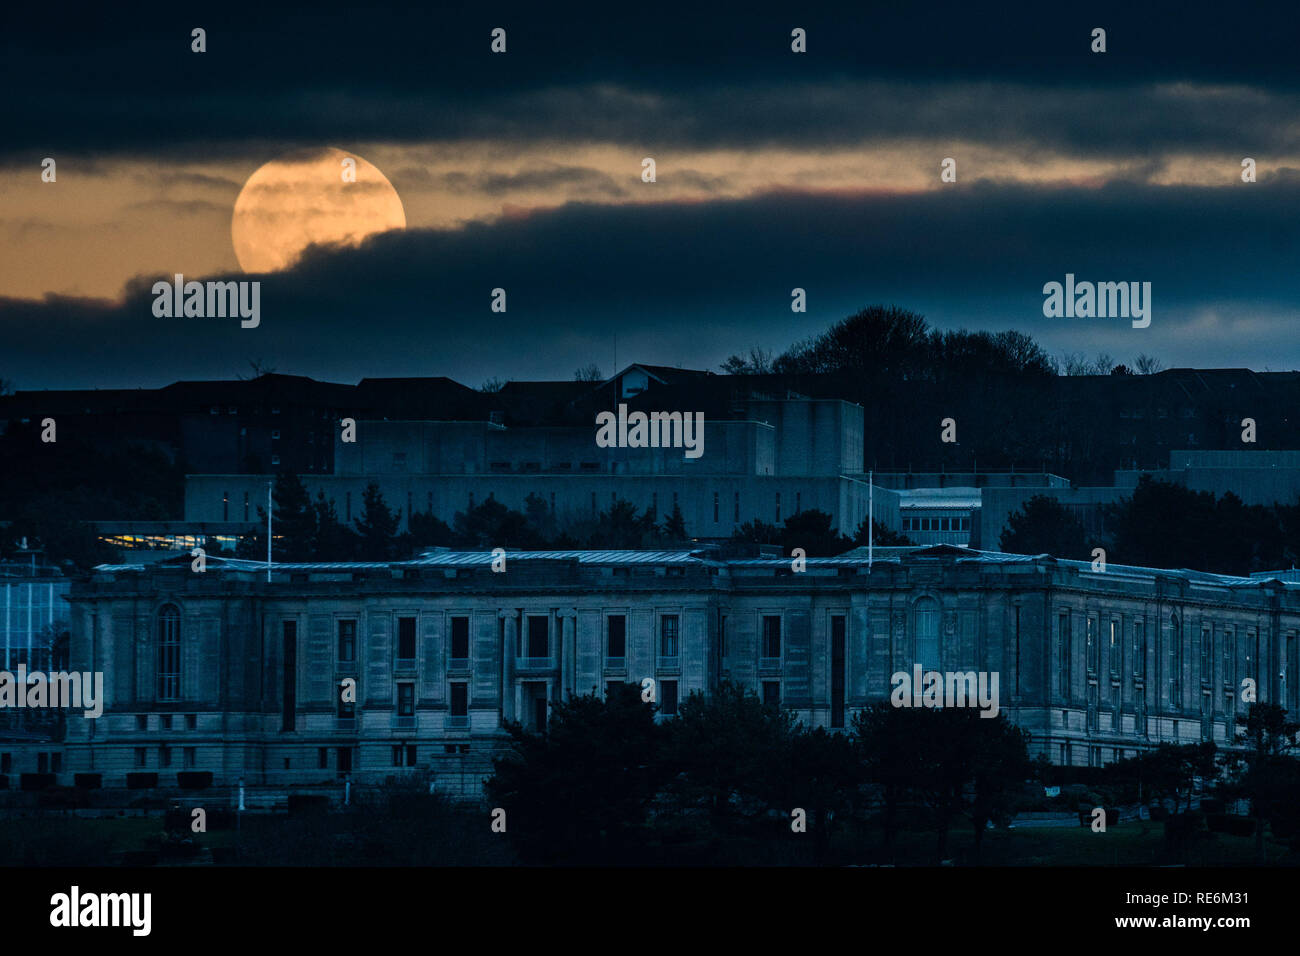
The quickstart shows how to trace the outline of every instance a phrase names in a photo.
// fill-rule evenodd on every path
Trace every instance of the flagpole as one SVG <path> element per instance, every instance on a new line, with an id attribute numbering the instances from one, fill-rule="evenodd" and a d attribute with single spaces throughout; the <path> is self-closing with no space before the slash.
<path id="1" fill-rule="evenodd" d="M 267 582 L 271 583 L 272 547 L 272 494 L 273 482 L 268 481 L 267 506 Z"/>
<path id="2" fill-rule="evenodd" d="M 869 570 L 872 566 L 873 562 L 873 552 L 874 548 L 873 539 L 874 509 L 874 481 L 873 477 L 874 473 L 873 469 L 869 471 L 869 507 L 868 530 L 868 556 Z"/>

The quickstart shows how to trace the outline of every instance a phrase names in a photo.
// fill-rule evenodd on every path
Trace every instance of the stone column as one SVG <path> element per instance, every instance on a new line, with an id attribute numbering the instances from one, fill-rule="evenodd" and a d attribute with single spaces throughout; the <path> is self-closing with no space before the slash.
<path id="1" fill-rule="evenodd" d="M 515 663 L 516 659 L 518 618 L 514 610 L 499 611 L 499 617 L 506 622 L 503 630 L 501 696 L 501 718 L 503 722 L 515 720 Z"/>
<path id="2" fill-rule="evenodd" d="M 576 638 L 577 612 L 575 608 L 568 608 L 561 611 L 563 656 L 561 663 L 561 697 L 564 698 L 575 692 L 576 676 Z"/>

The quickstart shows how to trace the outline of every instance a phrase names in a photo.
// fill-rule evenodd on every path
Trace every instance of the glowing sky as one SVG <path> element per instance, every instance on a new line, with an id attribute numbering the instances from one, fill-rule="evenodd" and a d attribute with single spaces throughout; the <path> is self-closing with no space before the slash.
<path id="1" fill-rule="evenodd" d="M 481 14 L 473 3 L 417 13 L 379 4 L 373 17 L 324 3 L 310 21 L 231 9 L 207 17 L 209 53 L 189 52 L 189 17 L 162 6 L 79 26 L 21 11 L 0 55 L 5 124 L 0 146 L 0 317 L 12 366 L 0 372 L 20 384 L 121 384 L 229 374 L 255 353 L 290 371 L 353 380 L 369 373 L 564 378 L 579 364 L 611 364 L 613 335 L 642 361 L 708 367 L 753 344 L 779 350 L 867 302 L 887 301 L 923 311 L 935 326 L 1026 330 L 1052 351 L 1156 352 L 1167 364 L 1300 366 L 1290 331 L 1300 319 L 1300 70 L 1281 30 L 1204 5 L 1216 25 L 1209 37 L 1193 3 L 1175 21 L 1127 6 L 1091 6 L 1087 18 L 1034 4 L 994 14 L 940 2 L 922 18 L 897 7 L 811 12 L 758 2 L 740 18 L 693 8 L 584 18 L 519 4 Z M 266 319 L 256 333 L 149 322 L 133 295 L 157 277 L 239 275 L 245 270 L 285 269 L 266 279 Z M 1044 320 L 1042 283 L 1091 271 L 1094 279 L 1153 281 L 1155 320 L 1141 342 L 1120 326 Z M 515 349 L 484 352 L 471 337 L 492 287 L 509 287 L 513 313 L 496 321 Z M 291 184 L 265 169 L 236 210 L 240 190 L 267 162 L 305 151 L 318 166 Z M 387 337 L 368 340 L 364 369 L 346 338 L 360 313 Z M 510 27 L 509 53 L 493 57 L 486 41 L 497 19 Z M 351 194 L 336 186 L 339 156 L 360 158 Z M 344 244 L 290 265 L 307 238 Z M 1108 26 L 1110 51 L 1089 53 L 1093 20 Z M 789 52 L 792 20 L 808 29 L 809 53 Z M 789 290 L 808 288 L 809 313 L 789 313 Z M 57 159 L 57 183 L 41 182 L 40 160 Z M 958 182 L 939 181 L 943 158 L 956 158 Z M 641 182 L 642 158 L 656 159 L 657 183 Z M 1242 158 L 1255 158 L 1257 183 L 1241 182 Z M 44 79 L 38 98 L 22 92 L 35 75 Z M 120 343 L 123 353 L 107 364 L 99 353 Z"/>

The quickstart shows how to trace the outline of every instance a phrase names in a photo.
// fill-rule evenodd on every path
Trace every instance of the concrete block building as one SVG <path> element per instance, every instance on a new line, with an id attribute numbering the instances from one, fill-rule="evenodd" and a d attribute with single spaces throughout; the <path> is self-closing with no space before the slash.
<path id="1" fill-rule="evenodd" d="M 831 515 L 834 527 L 850 538 L 872 510 L 876 519 L 892 529 L 899 526 L 898 494 L 877 486 L 874 495 L 862 473 L 863 413 L 861 406 L 838 400 L 787 399 L 738 401 L 732 418 L 706 418 L 702 456 L 688 458 L 681 448 L 597 447 L 594 416 L 588 424 L 508 427 L 492 422 L 412 421 L 357 421 L 355 442 L 335 441 L 332 475 L 301 474 L 311 497 L 323 491 L 345 523 L 360 516 L 365 486 L 375 481 L 389 506 L 402 512 L 402 530 L 413 513 L 428 513 L 446 522 L 491 498 L 522 512 L 530 495 L 541 499 L 558 523 L 593 519 L 619 499 L 664 517 L 678 506 L 692 538 L 727 538 L 742 524 L 757 519 L 777 525 L 798 512 L 817 509 Z M 271 475 L 187 475 L 184 518 L 191 525 L 255 521 Z M 657 408 L 648 392 L 641 404 Z"/>

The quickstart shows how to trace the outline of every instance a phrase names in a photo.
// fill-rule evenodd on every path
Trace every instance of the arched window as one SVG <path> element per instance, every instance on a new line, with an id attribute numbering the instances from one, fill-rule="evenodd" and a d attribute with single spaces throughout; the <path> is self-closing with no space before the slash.
<path id="1" fill-rule="evenodd" d="M 936 670 L 940 668 L 939 609 L 938 602 L 931 598 L 922 598 L 913 607 L 913 633 L 915 657 L 914 662 L 922 665 L 924 670 Z"/>
<path id="2" fill-rule="evenodd" d="M 174 701 L 180 699 L 181 683 L 181 662 L 180 641 L 181 619 L 179 610 L 175 605 L 167 604 L 159 611 L 158 620 L 157 665 L 157 699 L 161 701 Z"/>

